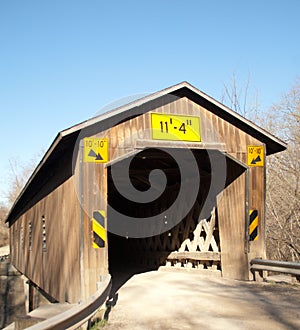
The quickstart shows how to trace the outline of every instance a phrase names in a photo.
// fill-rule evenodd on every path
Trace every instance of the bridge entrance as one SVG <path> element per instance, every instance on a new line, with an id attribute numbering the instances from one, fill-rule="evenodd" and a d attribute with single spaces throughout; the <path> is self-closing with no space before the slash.
<path id="1" fill-rule="evenodd" d="M 178 164 L 167 151 L 153 148 L 147 148 L 131 158 L 131 164 L 129 172 L 129 177 L 133 186 L 142 192 L 150 189 L 149 176 L 150 172 L 155 169 L 161 169 L 167 177 L 167 182 L 164 192 L 155 200 L 149 203 L 138 203 L 124 198 L 118 191 L 112 177 L 112 165 L 108 169 L 108 204 L 117 211 L 130 217 L 139 218 L 144 218 L 161 215 L 163 221 L 159 225 L 163 225 L 164 219 L 175 224 L 172 228 L 153 236 L 138 238 L 119 236 L 110 232 L 108 234 L 109 269 L 111 274 L 128 270 L 133 273 L 143 272 L 157 269 L 161 266 L 181 268 L 189 268 L 221 272 L 222 268 L 221 257 L 221 246 L 218 209 L 218 202 L 222 196 L 222 192 L 244 172 L 246 168 L 229 156 L 217 150 L 207 150 L 203 149 L 191 150 L 200 176 L 200 184 L 197 190 L 197 194 L 190 210 L 184 210 L 186 203 L 191 196 L 187 194 L 182 199 L 178 200 L 179 193 L 182 184 L 193 184 L 194 178 L 186 175 L 187 182 L 182 182 L 182 176 Z M 217 162 L 223 160 L 226 168 L 220 173 L 213 173 L 212 162 Z M 173 149 L 171 153 L 177 157 L 182 157 L 182 149 Z M 176 202 L 178 206 L 171 215 L 167 210 Z M 125 182 L 119 182 L 122 189 L 126 189 Z M 109 224 L 110 214 L 108 209 L 107 219 Z M 219 178 L 213 177 L 220 174 Z"/>

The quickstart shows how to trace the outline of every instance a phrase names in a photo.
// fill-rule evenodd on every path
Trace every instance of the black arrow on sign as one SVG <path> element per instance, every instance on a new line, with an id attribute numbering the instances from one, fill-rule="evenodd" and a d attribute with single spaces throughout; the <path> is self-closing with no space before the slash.
<path id="1" fill-rule="evenodd" d="M 257 162 L 261 162 L 261 159 L 259 155 L 257 158 L 252 160 L 251 163 L 251 164 L 255 165 Z"/>
<path id="2" fill-rule="evenodd" d="M 93 157 L 95 157 L 95 160 L 103 160 L 103 159 L 100 154 L 101 153 L 96 154 L 96 152 L 92 149 L 91 149 L 88 155 L 88 156 Z"/>
<path id="3" fill-rule="evenodd" d="M 103 160 L 103 159 L 100 154 L 101 153 L 98 153 L 95 159 L 96 160 Z"/>

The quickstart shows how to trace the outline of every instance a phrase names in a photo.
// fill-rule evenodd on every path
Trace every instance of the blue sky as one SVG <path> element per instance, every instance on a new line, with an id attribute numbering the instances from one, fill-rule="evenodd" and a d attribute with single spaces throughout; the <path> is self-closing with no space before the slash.
<path id="1" fill-rule="evenodd" d="M 154 92 L 185 80 L 220 101 L 223 93 L 223 85 L 228 84 L 234 72 L 242 86 L 249 77 L 253 94 L 257 91 L 262 110 L 279 101 L 281 95 L 290 89 L 300 72 L 300 22 L 299 18 L 300 4 L 299 0 L 231 1 L 176 1 L 155 1 L 45 0 L 0 0 L 0 109 L 1 113 L 0 148 L 0 202 L 9 176 L 9 160 L 16 159 L 21 163 L 47 149 L 59 131 L 91 117 L 109 103 L 124 97 L 136 94 Z"/>

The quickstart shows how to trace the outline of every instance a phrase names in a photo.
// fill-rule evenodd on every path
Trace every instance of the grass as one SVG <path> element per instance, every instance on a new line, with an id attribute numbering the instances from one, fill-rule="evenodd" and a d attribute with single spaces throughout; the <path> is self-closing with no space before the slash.
<path id="1" fill-rule="evenodd" d="M 91 330 L 95 330 L 100 329 L 106 326 L 107 322 L 107 320 L 101 319 L 96 319 L 96 320 L 92 322 Z"/>

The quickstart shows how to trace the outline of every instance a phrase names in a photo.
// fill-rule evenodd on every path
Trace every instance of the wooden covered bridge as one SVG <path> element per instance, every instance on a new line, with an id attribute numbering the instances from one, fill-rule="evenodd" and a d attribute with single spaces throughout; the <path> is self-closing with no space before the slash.
<path id="1" fill-rule="evenodd" d="M 265 200 L 266 156 L 285 150 L 285 143 L 189 84 L 184 82 L 115 109 L 60 132 L 30 178 L 11 210 L 8 218 L 11 241 L 11 258 L 13 265 L 33 283 L 56 301 L 73 303 L 87 298 L 96 290 L 98 282 L 115 267 L 141 266 L 145 269 L 154 269 L 160 266 L 184 268 L 192 268 L 199 271 L 218 272 L 224 277 L 250 280 L 249 260 L 255 257 L 265 257 Z"/>

